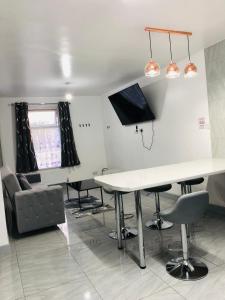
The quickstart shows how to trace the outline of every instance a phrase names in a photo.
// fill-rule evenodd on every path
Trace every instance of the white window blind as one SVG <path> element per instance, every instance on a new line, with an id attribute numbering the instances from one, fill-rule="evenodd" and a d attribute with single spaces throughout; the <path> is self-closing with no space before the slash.
<path id="1" fill-rule="evenodd" d="M 61 149 L 60 132 L 58 114 L 58 109 L 41 109 L 39 110 L 30 110 L 28 113 L 30 125 L 31 133 L 33 141 L 38 167 L 40 169 L 52 168 L 56 168 L 61 166 Z"/>

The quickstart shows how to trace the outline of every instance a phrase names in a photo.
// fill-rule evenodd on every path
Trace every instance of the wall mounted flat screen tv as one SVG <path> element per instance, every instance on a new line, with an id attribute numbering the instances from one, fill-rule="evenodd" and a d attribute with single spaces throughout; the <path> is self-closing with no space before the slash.
<path id="1" fill-rule="evenodd" d="M 108 97 L 118 117 L 123 125 L 128 125 L 140 123 L 142 122 L 151 121 L 155 119 L 155 117 L 149 106 L 145 97 L 141 89 L 137 83 L 119 92 Z"/>

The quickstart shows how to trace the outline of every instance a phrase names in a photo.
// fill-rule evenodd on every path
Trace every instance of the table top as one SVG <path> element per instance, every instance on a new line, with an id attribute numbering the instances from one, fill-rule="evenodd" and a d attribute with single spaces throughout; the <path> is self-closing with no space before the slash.
<path id="1" fill-rule="evenodd" d="M 84 180 L 75 182 L 70 182 L 67 184 L 73 188 L 78 191 L 82 191 L 91 189 L 100 188 L 100 185 L 96 183 L 94 179 L 86 179 L 88 180 Z"/>
<path id="2" fill-rule="evenodd" d="M 99 184 L 108 189 L 118 191 L 130 192 L 158 186 L 166 184 L 175 183 L 183 181 L 216 174 L 225 173 L 225 159 L 201 159 L 203 160 L 198 160 L 179 163 L 144 169 L 135 170 L 123 172 L 100 176 L 95 177 L 95 182 Z"/>

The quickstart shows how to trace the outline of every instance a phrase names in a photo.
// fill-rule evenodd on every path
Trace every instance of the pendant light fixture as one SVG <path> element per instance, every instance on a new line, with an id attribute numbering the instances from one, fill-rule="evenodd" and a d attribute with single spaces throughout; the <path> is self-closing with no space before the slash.
<path id="1" fill-rule="evenodd" d="M 184 77 L 187 78 L 192 78 L 196 76 L 197 74 L 197 68 L 195 64 L 191 62 L 190 49 L 189 36 L 187 35 L 188 50 L 188 54 L 189 62 L 186 66 L 184 70 Z"/>
<path id="2" fill-rule="evenodd" d="M 178 78 L 180 75 L 180 71 L 177 65 L 173 60 L 172 48 L 171 39 L 170 32 L 169 34 L 169 39 L 170 51 L 170 55 L 171 61 L 169 65 L 167 66 L 166 73 L 166 77 L 170 79 Z"/>
<path id="3" fill-rule="evenodd" d="M 171 34 L 175 35 L 184 36 L 184 34 L 187 38 L 188 46 L 188 54 L 189 62 L 186 66 L 184 70 L 184 77 L 187 78 L 191 78 L 197 75 L 197 69 L 196 65 L 192 62 L 191 63 L 190 53 L 189 36 L 192 36 L 192 32 L 182 31 L 170 29 L 155 28 L 149 27 L 145 27 L 145 32 L 149 32 L 150 50 L 150 54 L 151 56 L 150 60 L 145 67 L 145 75 L 148 77 L 154 77 L 159 75 L 160 73 L 160 68 L 159 66 L 152 58 L 151 36 L 150 33 L 153 32 L 164 34 L 168 34 L 169 38 L 170 52 L 170 57 L 171 61 L 169 65 L 167 66 L 166 71 L 166 77 L 171 79 L 180 77 L 180 71 L 177 65 L 173 60 L 172 46 L 171 39 Z"/>
<path id="4" fill-rule="evenodd" d="M 148 77 L 155 77 L 160 75 L 160 68 L 159 64 L 152 59 L 152 49 L 151 38 L 151 34 L 149 30 L 149 43 L 150 55 L 150 59 L 148 63 L 146 64 L 145 68 L 144 72 L 145 70 L 145 76 Z"/>

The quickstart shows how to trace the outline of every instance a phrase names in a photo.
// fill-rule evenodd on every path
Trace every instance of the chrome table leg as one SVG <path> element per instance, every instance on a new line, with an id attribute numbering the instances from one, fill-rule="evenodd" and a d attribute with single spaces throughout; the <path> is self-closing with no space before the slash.
<path id="1" fill-rule="evenodd" d="M 139 264 L 142 269 L 146 268 L 145 255 L 144 241 L 143 232 L 142 215 L 141 200 L 141 196 L 140 191 L 135 191 L 135 198 L 136 212 L 137 220 L 138 234 L 139 252 L 139 257 L 140 261 Z"/>
<path id="2" fill-rule="evenodd" d="M 118 249 L 122 249 L 122 240 L 121 223 L 121 205 L 120 194 L 119 192 L 115 192 L 114 194 L 115 200 L 116 219 L 116 226 L 118 242 Z"/>
<path id="3" fill-rule="evenodd" d="M 121 225 L 122 240 L 125 240 L 135 238 L 138 234 L 136 228 L 131 228 L 126 226 L 124 221 L 125 217 L 123 205 L 123 198 L 122 193 L 118 193 L 120 194 L 120 205 L 121 203 L 120 210 L 120 214 L 121 218 L 120 219 Z M 112 239 L 116 240 L 118 239 L 117 235 L 117 231 L 113 230 L 107 235 Z"/>

